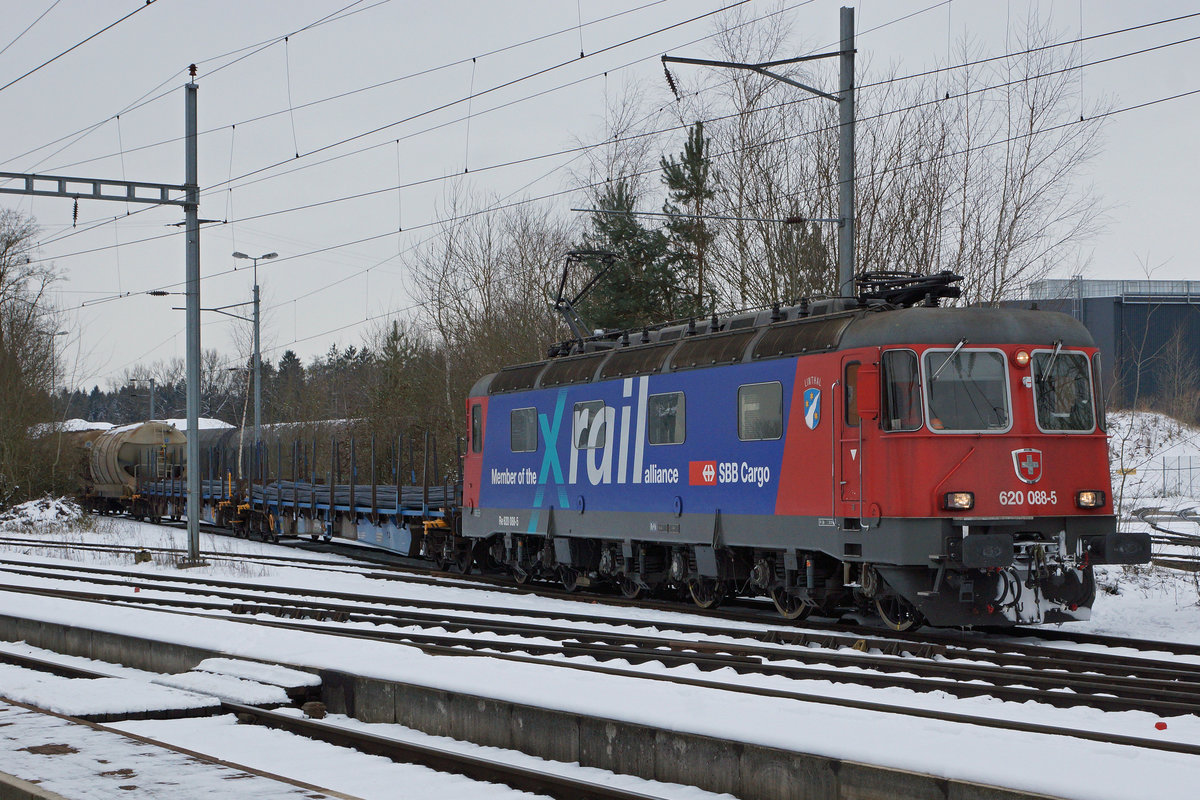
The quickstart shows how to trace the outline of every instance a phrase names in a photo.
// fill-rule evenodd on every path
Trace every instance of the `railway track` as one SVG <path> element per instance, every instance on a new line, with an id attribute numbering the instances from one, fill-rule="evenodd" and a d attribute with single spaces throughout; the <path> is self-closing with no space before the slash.
<path id="1" fill-rule="evenodd" d="M 924 642 L 775 629 L 756 631 L 712 625 L 687 625 L 545 610 L 518 610 L 471 604 L 398 599 L 384 602 L 378 597 L 338 592 L 315 592 L 218 580 L 201 582 L 203 600 L 191 599 L 197 581 L 172 575 L 157 583 L 153 576 L 103 569 L 90 574 L 67 574 L 68 579 L 127 590 L 131 579 L 148 592 L 137 597 L 96 591 L 11 587 L 12 591 L 222 616 L 255 615 L 252 623 L 407 644 L 435 654 L 477 653 L 499 658 L 530 656 L 552 665 L 583 657 L 602 662 L 622 661 L 635 666 L 657 663 L 667 667 L 691 666 L 703 671 L 728 668 L 740 676 L 765 676 L 927 692 L 938 691 L 959 697 L 990 696 L 1016 702 L 1032 701 L 1060 707 L 1088 707 L 1108 711 L 1140 710 L 1168 717 L 1200 713 L 1200 666 L 1126 655 L 1070 651 L 1013 642 Z M 60 578 L 75 569 L 58 565 L 42 568 L 7 564 L 1 568 L 17 575 Z M 639 633 L 613 632 L 615 626 L 641 628 Z M 151 594 L 185 595 L 182 599 Z"/>
<path id="2" fill-rule="evenodd" d="M 369 564 L 357 565 L 345 562 L 266 554 L 235 554 L 202 551 L 202 556 L 216 560 L 290 566 L 361 575 L 369 579 L 426 585 L 451 581 L 456 588 L 472 588 L 515 595 L 527 595 L 618 608 L 634 608 L 695 615 L 713 619 L 759 625 L 779 625 L 783 621 L 764 604 L 761 609 L 743 599 L 722 607 L 704 610 L 687 603 L 649 598 L 630 599 L 614 594 L 572 592 L 548 583 L 515 584 L 505 576 L 446 572 L 432 568 L 423 561 L 355 545 L 340 545 L 336 542 L 293 541 L 282 546 L 319 547 L 328 552 L 369 560 Z M 855 637 L 883 637 L 891 641 L 916 646 L 930 643 L 968 648 L 995 646 L 998 641 L 1006 641 L 1005 648 L 1028 651 L 1037 647 L 1015 641 L 1032 639 L 1049 642 L 1082 644 L 1200 658 L 1200 645 L 1102 635 L 1048 627 L 969 631 L 927 628 L 912 632 L 897 632 L 874 625 L 808 617 L 797 629 Z M 131 555 L 141 551 L 182 558 L 184 551 L 176 548 L 99 544 L 55 543 L 36 538 L 0 536 L 0 544 L 86 550 Z M 156 576 L 159 581 L 185 583 L 196 581 L 194 577 Z M 146 578 L 146 572 L 116 572 L 131 579 Z M 338 594 L 305 589 L 308 597 L 320 594 L 338 599 Z M 555 612 L 555 616 L 572 620 L 572 615 Z M 538 611 L 526 610 L 524 616 L 538 616 Z M 1078 659 L 1089 658 L 1086 653 L 1076 653 Z M 229 533 L 223 529 L 213 528 L 215 532 Z"/>
<path id="3" fill-rule="evenodd" d="M 909 706 L 894 702 L 882 702 L 832 696 L 764 686 L 756 686 L 641 670 L 603 664 L 584 664 L 567 661 L 548 662 L 542 657 L 524 652 L 478 651 L 464 651 L 459 643 L 447 637 L 442 643 L 425 642 L 416 645 L 429 654 L 456 657 L 467 655 L 484 655 L 509 661 L 543 666 L 549 663 L 561 668 L 583 671 L 593 674 L 653 681 L 691 688 L 735 693 L 772 699 L 804 702 L 960 724 L 1041 735 L 1064 736 L 1082 740 L 1200 756 L 1200 745 L 1082 729 L 1077 725 L 1049 725 L 999 717 L 994 714 L 982 715 L 955 712 L 940 708 Z M 292 620 L 278 620 L 268 624 L 329 634 L 330 628 Z M 333 635 L 359 637 L 364 634 L 335 630 Z M 416 644 L 401 637 L 399 641 Z M 364 638 L 379 639 L 375 634 Z"/>

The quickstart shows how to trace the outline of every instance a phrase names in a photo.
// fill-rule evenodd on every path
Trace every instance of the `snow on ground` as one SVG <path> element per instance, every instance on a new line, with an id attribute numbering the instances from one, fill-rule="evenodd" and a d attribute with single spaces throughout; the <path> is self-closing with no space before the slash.
<path id="1" fill-rule="evenodd" d="M 1198 498 L 1185 496 L 1167 496 L 1164 492 L 1164 475 L 1162 467 L 1164 458 L 1193 457 L 1200 468 L 1200 430 L 1156 412 L 1118 412 L 1108 416 L 1109 445 L 1114 504 L 1119 505 L 1122 513 L 1127 514 L 1138 508 L 1146 506 L 1175 509 L 1195 507 Z"/>
<path id="2" fill-rule="evenodd" d="M 193 618 L 183 627 L 177 614 L 139 609 L 105 607 L 44 597 L 26 616 L 185 643 L 242 657 L 324 667 L 471 694 L 476 693 L 583 714 L 621 718 L 640 723 L 966 779 L 1006 785 L 1068 797 L 1123 798 L 1138 796 L 1146 769 L 1156 771 L 1165 795 L 1186 794 L 1184 788 L 1200 780 L 1200 760 L 1186 756 L 973 727 L 964 735 L 962 726 L 893 714 L 879 714 L 815 703 L 756 697 L 626 677 L 598 675 L 541 665 L 497 661 L 484 656 L 441 658 L 393 643 L 336 639 L 313 633 L 259 628 L 232 621 Z M 636 670 L 852 699 L 866 699 L 927 708 L 953 708 L 962 713 L 1200 743 L 1200 719 L 1170 719 L 1168 732 L 1156 731 L 1154 715 L 1135 712 L 1105 713 L 1081 709 L 1058 710 L 1032 703 L 1004 703 L 984 698 L 960 700 L 941 693 L 919 694 L 899 689 L 877 690 L 823 681 L 792 682 L 786 679 L 644 665 Z M 307 574 L 310 584 L 326 589 L 360 591 L 371 584 L 381 593 L 484 603 L 488 601 L 579 608 L 581 604 L 449 587 L 375 581 L 356 575 Z M 28 597 L 0 592 L 0 609 L 13 613 Z M 270 583 L 290 575 L 296 581 L 303 570 L 271 567 Z M 644 611 L 646 615 L 668 620 L 669 613 Z M 228 539 L 234 546 L 261 547 L 257 544 Z M 1067 775 L 1062 769 L 1064 762 L 1074 765 Z M 1012 763 L 1022 763 L 1022 769 L 1014 774 Z M 149 573 L 160 567 L 139 565 Z"/>
<path id="3" fill-rule="evenodd" d="M 112 726 L 134 734 L 166 741 L 176 746 L 242 764 L 249 762 L 256 768 L 341 792 L 367 800 L 393 800 L 398 797 L 414 800 L 456 800 L 533 798 L 538 796 L 495 784 L 479 783 L 463 776 L 441 773 L 419 765 L 397 764 L 386 758 L 333 747 L 291 733 L 238 724 L 231 715 L 184 721 L 180 724 L 146 725 L 144 721 L 120 723 Z"/>
<path id="4" fill-rule="evenodd" d="M 27 703 L 58 713 L 74 716 L 93 716 L 107 714 L 150 712 L 171 709 L 199 709 L 216 707 L 220 704 L 214 697 L 170 687 L 119 678 L 71 679 L 7 664 L 0 664 L 0 694 L 9 699 Z"/>
<path id="5" fill-rule="evenodd" d="M 45 534 L 48 526 L 65 525 L 73 530 L 78 529 L 83 513 L 79 505 L 73 501 L 60 498 L 46 497 L 17 505 L 0 514 L 0 531 L 5 530 L 9 531 L 20 528 L 38 528 L 40 534 Z"/>
<path id="6" fill-rule="evenodd" d="M 40 788 L 66 798 L 96 800 L 119 797 L 131 800 L 207 800 L 237 796 L 268 800 L 323 797 L 304 789 L 245 772 L 228 765 L 217 765 L 180 753 L 153 747 L 113 731 L 103 730 L 9 704 L 0 702 L 0 764 L 5 772 L 28 781 L 37 781 Z"/>
<path id="7" fill-rule="evenodd" d="M 368 724 L 340 715 L 332 715 L 323 720 L 346 728 L 424 746 L 465 753 L 474 757 L 496 761 L 542 772 L 548 772 L 643 793 L 650 797 L 677 800 L 732 800 L 731 795 L 710 793 L 699 789 L 611 773 L 597 769 L 549 761 L 515 751 L 474 745 L 439 736 L 433 736 L 399 725 Z M 317 761 L 305 762 L 290 749 L 297 737 L 283 740 L 284 750 L 277 750 L 272 740 L 290 736 L 272 731 L 262 731 L 276 736 L 256 738 L 253 727 L 241 726 L 231 730 L 234 725 L 232 718 L 215 717 L 198 724 L 193 720 L 124 722 L 114 726 L 132 733 L 170 742 L 186 749 L 192 749 L 235 761 L 238 754 L 252 745 L 275 765 L 266 769 L 317 784 L 315 771 L 327 769 Z M 374 757 L 363 757 L 366 770 L 363 775 L 348 776 L 352 782 L 338 784 L 339 790 L 364 797 L 396 798 L 395 787 L 389 787 L 390 793 L 379 794 L 363 782 L 375 780 L 374 771 L 387 768 Z M 420 775 L 425 781 L 406 782 L 404 797 L 409 798 L 425 797 L 438 798 L 479 796 L 472 794 L 448 794 L 438 785 L 436 793 L 425 794 L 418 789 L 430 776 Z M 303 716 L 299 711 L 293 711 L 294 716 Z M 415 771 L 425 769 L 408 766 Z"/>
<path id="8" fill-rule="evenodd" d="M 49 423 L 42 423 L 35 425 L 30 428 L 31 435 L 38 437 L 49 434 L 90 431 L 106 431 L 114 427 L 113 423 L 103 422 L 93 422 L 78 418 L 74 418 L 65 421 Z"/>

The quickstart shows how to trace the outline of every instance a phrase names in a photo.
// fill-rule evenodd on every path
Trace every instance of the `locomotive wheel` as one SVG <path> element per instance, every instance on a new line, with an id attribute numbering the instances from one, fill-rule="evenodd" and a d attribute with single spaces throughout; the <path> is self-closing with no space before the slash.
<path id="1" fill-rule="evenodd" d="M 474 563 L 474 548 L 470 546 L 463 548 L 459 548 L 455 555 L 453 565 L 454 571 L 458 572 L 465 575 L 470 574 Z"/>
<path id="2" fill-rule="evenodd" d="M 898 595 L 889 594 L 876 598 L 875 604 L 877 612 L 885 624 L 894 631 L 902 632 L 921 627 L 924 622 L 922 615 L 912 604 Z"/>
<path id="3" fill-rule="evenodd" d="M 628 599 L 636 599 L 641 596 L 643 590 L 641 586 L 631 579 L 625 576 L 620 576 L 618 585 L 623 596 Z"/>
<path id="4" fill-rule="evenodd" d="M 779 586 L 771 590 L 771 598 L 779 614 L 789 620 L 803 620 L 811 614 L 813 607 Z"/>
<path id="5" fill-rule="evenodd" d="M 577 570 L 568 566 L 561 566 L 559 569 L 559 579 L 565 591 L 570 592 L 577 591 L 579 574 Z"/>
<path id="6" fill-rule="evenodd" d="M 699 578 L 688 583 L 688 589 L 692 600 L 698 608 L 709 609 L 719 607 L 725 596 L 725 586 L 714 579 L 708 578 Z"/>

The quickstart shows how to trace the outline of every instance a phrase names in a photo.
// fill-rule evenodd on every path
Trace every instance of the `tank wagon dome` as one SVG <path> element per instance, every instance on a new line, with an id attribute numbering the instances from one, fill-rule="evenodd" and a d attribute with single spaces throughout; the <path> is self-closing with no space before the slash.
<path id="1" fill-rule="evenodd" d="M 168 423 L 157 421 L 151 421 L 112 428 L 98 436 L 92 444 L 90 456 L 90 471 L 94 490 L 99 494 L 118 495 L 135 487 L 138 468 L 152 463 L 156 453 L 181 449 L 186 443 L 186 435 Z"/>

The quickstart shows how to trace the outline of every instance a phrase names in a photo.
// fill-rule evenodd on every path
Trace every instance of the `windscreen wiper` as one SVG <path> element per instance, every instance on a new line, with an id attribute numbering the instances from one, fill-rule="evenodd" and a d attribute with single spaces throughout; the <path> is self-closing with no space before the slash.
<path id="1" fill-rule="evenodd" d="M 946 358 L 942 365 L 938 368 L 930 379 L 930 383 L 937 379 L 937 378 L 954 357 L 964 346 L 967 342 L 967 340 L 964 336 L 958 343 L 948 356 Z"/>
<path id="2" fill-rule="evenodd" d="M 1062 340 L 1055 340 L 1055 348 L 1042 376 L 1039 380 L 1044 381 L 1049 380 L 1054 364 L 1062 349 Z"/>

